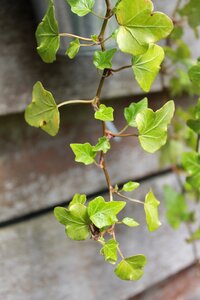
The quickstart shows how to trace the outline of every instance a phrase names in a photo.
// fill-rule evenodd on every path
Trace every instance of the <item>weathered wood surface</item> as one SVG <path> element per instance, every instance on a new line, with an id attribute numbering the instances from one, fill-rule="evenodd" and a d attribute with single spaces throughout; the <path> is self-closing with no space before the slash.
<path id="1" fill-rule="evenodd" d="M 0 221 L 5 221 L 5 220 L 32 212 L 71 198 L 73 194 L 77 192 L 84 193 L 93 193 L 106 188 L 106 183 L 102 170 L 94 166 L 87 166 L 74 162 L 74 156 L 69 146 L 70 143 L 83 143 L 87 141 L 96 144 L 97 138 L 101 136 L 102 131 L 101 122 L 92 119 L 93 111 L 90 107 L 83 106 L 71 107 L 62 113 L 61 120 L 61 132 L 54 139 L 38 129 L 32 128 L 25 123 L 23 114 L 1 117 L 0 120 L 0 204 L 1 208 Z M 137 138 L 126 138 L 118 142 L 112 141 L 112 150 L 107 159 L 109 171 L 112 179 L 113 185 L 134 178 L 143 176 L 159 169 L 158 154 L 152 155 L 144 152 L 140 147 Z M 123 115 L 123 110 L 126 105 L 129 105 L 130 101 L 118 101 L 109 103 L 116 109 L 115 113 L 116 125 L 119 130 L 125 126 L 125 121 Z M 153 95 L 151 105 L 161 106 L 160 95 Z"/>
<path id="2" fill-rule="evenodd" d="M 177 232 L 170 229 L 165 220 L 162 199 L 162 188 L 163 184 L 177 185 L 174 176 L 169 175 L 146 182 L 142 188 L 133 194 L 135 197 L 143 199 L 150 186 L 154 189 L 156 195 L 161 201 L 161 219 L 163 224 L 160 229 L 155 232 L 150 234 L 145 226 L 144 213 L 142 207 L 131 203 L 126 206 L 126 214 L 133 217 L 142 224 L 139 228 L 132 229 L 125 227 L 120 227 L 117 236 L 126 256 L 140 253 L 144 253 L 148 258 L 148 264 L 145 270 L 145 274 L 142 280 L 137 282 L 125 282 L 118 280 L 113 273 L 113 266 L 109 265 L 105 263 L 103 257 L 99 256 L 99 245 L 92 241 L 80 242 L 74 242 L 65 237 L 64 227 L 58 224 L 51 213 L 45 215 L 20 224 L 8 227 L 0 230 L 0 268 L 1 272 L 0 289 L 1 298 L 5 300 L 61 300 L 66 299 L 75 300 L 79 299 L 84 300 L 100 300 L 104 299 L 115 300 L 124 300 L 133 296 L 144 290 L 154 284 L 163 280 L 192 263 L 193 257 L 191 247 L 183 240 L 188 236 L 184 225 Z"/>
<path id="3" fill-rule="evenodd" d="M 57 61 L 52 64 L 46 64 L 42 62 L 36 52 L 35 36 L 34 32 L 35 30 L 33 10 L 29 1 L 24 0 L 12 1 L 2 0 L 0 14 L 0 34 L 1 38 L 0 57 L 0 91 L 0 115 L 23 111 L 31 99 L 31 93 L 33 84 L 38 80 L 42 81 L 45 87 L 53 92 L 57 101 L 58 100 L 81 98 L 91 98 L 94 96 L 100 75 L 96 71 L 92 62 L 91 57 L 78 57 L 72 61 L 65 57 L 59 56 Z M 103 96 L 108 99 L 112 97 L 122 97 L 142 92 L 133 79 L 132 70 L 127 70 L 116 74 L 107 80 L 103 92 Z M 172 11 L 174 3 L 168 3 L 169 1 L 162 1 L 162 5 L 158 0 L 154 1 L 156 9 L 167 10 L 168 12 Z M 198 47 L 195 47 L 194 34 L 188 29 L 187 39 L 190 45 L 193 44 L 192 50 L 195 56 L 199 57 Z M 117 67 L 127 64 L 130 60 L 129 56 L 121 55 L 116 58 L 114 63 Z M 161 89 L 160 79 L 158 77 L 152 88 L 153 92 Z"/>

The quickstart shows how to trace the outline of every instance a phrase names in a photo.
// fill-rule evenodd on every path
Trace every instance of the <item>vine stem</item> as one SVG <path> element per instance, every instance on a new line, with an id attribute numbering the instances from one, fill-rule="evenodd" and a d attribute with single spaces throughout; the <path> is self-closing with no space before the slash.
<path id="1" fill-rule="evenodd" d="M 179 8 L 182 1 L 183 0 L 177 0 L 174 10 L 172 14 L 172 19 L 174 19 Z"/>
<path id="2" fill-rule="evenodd" d="M 139 200 L 128 197 L 120 193 L 115 191 L 115 195 L 116 194 L 122 198 L 123 198 L 130 201 L 144 205 L 144 202 L 143 202 Z"/>
<path id="3" fill-rule="evenodd" d="M 130 133 L 125 134 L 118 132 L 120 133 L 114 133 L 106 130 L 106 134 L 111 136 L 114 137 L 129 137 L 133 136 L 134 137 L 138 137 L 138 134 Z"/>
<path id="4" fill-rule="evenodd" d="M 93 41 L 91 38 L 87 38 L 73 34 L 69 33 L 60 33 L 59 36 L 64 37 L 68 37 L 77 38 L 81 40 L 88 41 L 90 42 Z"/>
<path id="5" fill-rule="evenodd" d="M 62 106 L 73 104 L 90 104 L 94 103 L 94 99 L 90 99 L 92 100 L 68 100 L 61 103 L 57 105 L 58 108 Z"/>
<path id="6" fill-rule="evenodd" d="M 125 65 L 127 66 L 123 66 L 117 69 L 110 69 L 111 72 L 120 72 L 121 71 L 132 67 L 132 65 Z"/>

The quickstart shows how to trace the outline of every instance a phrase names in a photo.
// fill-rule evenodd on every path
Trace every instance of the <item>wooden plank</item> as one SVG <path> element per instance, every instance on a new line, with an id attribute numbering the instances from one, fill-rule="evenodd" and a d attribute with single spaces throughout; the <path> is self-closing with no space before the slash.
<path id="1" fill-rule="evenodd" d="M 143 199 L 150 186 L 153 187 L 155 194 L 161 201 L 161 220 L 163 224 L 160 229 L 155 232 L 150 234 L 147 230 L 145 223 L 143 208 L 132 203 L 128 204 L 126 208 L 126 214 L 133 217 L 139 221 L 142 225 L 134 229 L 126 228 L 125 226 L 118 230 L 117 237 L 126 256 L 140 253 L 144 253 L 148 258 L 148 262 L 143 279 L 137 282 L 124 282 L 119 280 L 114 276 L 113 271 L 114 267 L 105 263 L 103 257 L 99 256 L 99 245 L 90 240 L 83 242 L 74 242 L 65 237 L 63 226 L 57 223 L 52 214 L 45 215 L 20 224 L 1 229 L 0 234 L 0 259 L 1 269 L 0 292 L 1 298 L 5 300 L 39 300 L 50 299 L 57 300 L 66 299 L 75 300 L 126 299 L 136 294 L 176 273 L 192 263 L 193 259 L 191 247 L 184 241 L 187 236 L 186 228 L 183 225 L 177 232 L 170 229 L 165 220 L 162 198 L 162 186 L 167 183 L 175 187 L 176 183 L 174 176 L 165 176 L 158 179 L 147 182 L 134 194 L 136 198 Z"/>

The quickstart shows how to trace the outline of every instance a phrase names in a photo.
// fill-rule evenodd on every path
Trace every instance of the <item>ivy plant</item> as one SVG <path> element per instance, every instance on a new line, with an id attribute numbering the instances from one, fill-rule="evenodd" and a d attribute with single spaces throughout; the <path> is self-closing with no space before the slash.
<path id="1" fill-rule="evenodd" d="M 106 262 L 116 265 L 114 273 L 122 280 L 137 280 L 142 277 L 147 259 L 143 254 L 134 254 L 130 257 L 125 257 L 117 239 L 117 227 L 126 225 L 133 228 L 140 225 L 131 214 L 122 219 L 119 214 L 124 208 L 129 200 L 142 207 L 146 218 L 147 227 L 150 232 L 157 230 L 161 224 L 158 209 L 160 203 L 151 189 L 144 199 L 133 199 L 126 194 L 140 187 L 138 183 L 132 181 L 125 183 L 121 190 L 111 180 L 105 159 L 107 152 L 111 150 L 110 140 L 116 137 L 128 137 L 138 139 L 142 150 L 153 154 L 166 143 L 168 127 L 174 114 L 174 103 L 171 99 L 156 111 L 148 107 L 148 99 L 145 98 L 124 108 L 124 118 L 127 125 L 116 134 L 108 129 L 107 122 L 113 122 L 115 117 L 114 109 L 107 103 L 102 105 L 101 93 L 105 82 L 111 75 L 124 69 L 131 68 L 136 80 L 144 93 L 149 91 L 160 69 L 164 56 L 164 49 L 156 43 L 170 34 L 173 28 L 173 23 L 169 17 L 161 12 L 154 12 L 152 0 L 118 0 L 113 7 L 109 0 L 105 0 L 105 17 L 93 11 L 95 0 L 66 0 L 69 9 L 80 17 L 90 13 L 103 20 L 99 32 L 89 37 L 84 37 L 69 33 L 60 33 L 55 14 L 54 0 L 49 0 L 48 9 L 36 32 L 37 50 L 42 60 L 47 63 L 55 62 L 61 38 L 71 38 L 66 54 L 70 59 L 74 58 L 82 47 L 95 47 L 93 58 L 94 65 L 101 74 L 101 78 L 94 97 L 90 99 L 74 100 L 68 100 L 57 104 L 51 92 L 47 91 L 39 81 L 34 85 L 32 101 L 25 110 L 25 119 L 30 125 L 41 129 L 52 136 L 56 135 L 59 130 L 60 110 L 63 106 L 79 104 L 92 106 L 93 110 L 91 117 L 102 123 L 103 130 L 98 138 L 98 142 L 94 145 L 87 142 L 70 144 L 76 162 L 100 168 L 104 173 L 110 199 L 105 199 L 100 195 L 88 202 L 85 195 L 76 193 L 67 207 L 56 207 L 54 211 L 55 217 L 65 228 L 66 235 L 71 239 L 76 241 L 85 240 L 90 238 L 101 245 L 100 254 L 104 256 Z M 130 65 L 121 67 L 116 70 L 113 66 L 113 59 L 119 50 L 130 58 Z M 118 26 L 111 36 L 106 36 L 106 31 L 111 18 L 116 18 Z M 114 38 L 116 46 L 111 49 L 106 49 L 107 41 Z M 195 171 L 192 167 L 190 177 L 195 176 Z M 131 129 L 127 134 L 127 128 Z"/>
<path id="2" fill-rule="evenodd" d="M 169 81 L 170 93 L 174 96 L 193 95 L 193 103 L 186 109 L 178 108 L 169 134 L 167 143 L 161 150 L 161 161 L 162 165 L 171 165 L 172 170 L 175 174 L 179 186 L 179 190 L 169 186 L 164 186 L 164 194 L 166 209 L 166 216 L 169 223 L 174 229 L 179 228 L 182 222 L 186 225 L 188 232 L 187 242 L 192 244 L 195 262 L 200 263 L 196 242 L 200 241 L 200 225 L 198 215 L 200 196 L 200 98 L 200 67 L 199 58 L 192 57 L 192 50 L 189 45 L 185 43 L 184 39 L 185 29 L 189 26 L 194 32 L 194 36 L 198 37 L 198 32 L 200 24 L 199 14 L 200 10 L 199 1 L 193 0 L 186 1 L 177 0 L 172 16 L 175 25 L 173 30 L 166 40 L 166 44 L 164 50 L 167 58 L 162 66 L 162 79 L 163 87 L 165 90 L 167 81 Z"/>

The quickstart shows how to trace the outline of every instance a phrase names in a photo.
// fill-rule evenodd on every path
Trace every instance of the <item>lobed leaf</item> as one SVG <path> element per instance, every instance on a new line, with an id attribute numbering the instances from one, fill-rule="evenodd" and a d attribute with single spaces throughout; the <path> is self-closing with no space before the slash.
<path id="1" fill-rule="evenodd" d="M 33 88 L 32 97 L 32 103 L 28 105 L 25 111 L 25 119 L 28 124 L 35 127 L 40 128 L 52 136 L 54 136 L 58 133 L 60 121 L 60 115 L 55 101 L 52 94 L 49 91 L 45 90 L 41 82 L 38 81 L 34 86 Z"/>
<path id="2" fill-rule="evenodd" d="M 160 69 L 160 66 L 164 58 L 164 53 L 163 49 L 159 46 L 154 44 L 151 44 L 145 53 L 139 56 L 134 56 L 132 59 L 132 68 L 136 79 L 141 88 L 146 92 L 149 92 L 150 89 Z"/>
<path id="3" fill-rule="evenodd" d="M 107 261 L 112 264 L 115 264 L 117 260 L 118 256 L 117 258 L 117 251 L 118 245 L 119 245 L 117 241 L 113 239 L 108 240 L 106 243 L 105 243 L 100 251 L 100 254 L 104 255 L 105 259 L 105 261 Z"/>
<path id="4" fill-rule="evenodd" d="M 140 101 L 136 103 L 131 103 L 130 106 L 124 109 L 124 115 L 127 122 L 129 126 L 134 127 L 138 126 L 137 125 L 136 122 L 136 118 L 137 114 L 138 114 L 144 110 L 148 107 L 148 100 L 149 99 L 145 98 Z"/>
<path id="5" fill-rule="evenodd" d="M 106 202 L 105 201 L 103 197 L 99 196 L 90 202 L 88 206 L 88 212 L 90 219 L 94 224 L 97 228 L 101 228 L 112 225 L 116 222 L 118 221 L 116 215 L 125 207 L 126 203 L 122 201 L 118 201 Z"/>
<path id="6" fill-rule="evenodd" d="M 94 159 L 96 155 L 96 153 L 93 149 L 92 145 L 90 143 L 87 143 L 83 144 L 70 144 L 70 146 L 75 155 L 75 161 L 78 162 L 85 163 L 83 164 L 88 165 L 94 163 Z"/>
<path id="7" fill-rule="evenodd" d="M 72 59 L 76 56 L 79 51 L 80 47 L 80 44 L 79 39 L 75 39 L 74 41 L 70 42 L 70 45 L 65 54 L 68 55 L 69 58 Z"/>
<path id="8" fill-rule="evenodd" d="M 86 15 L 87 14 L 91 12 L 95 2 L 95 0 L 66 0 L 69 5 L 70 5 L 71 9 L 71 11 L 81 17 Z"/>
<path id="9" fill-rule="evenodd" d="M 114 109 L 111 107 L 107 107 L 106 105 L 102 104 L 101 104 L 99 108 L 95 113 L 95 119 L 97 119 L 103 121 L 113 121 L 114 119 L 113 115 Z"/>
<path id="10" fill-rule="evenodd" d="M 47 12 L 42 20 L 42 21 L 38 26 L 36 32 L 36 38 L 38 47 L 37 48 L 38 53 L 44 62 L 49 63 L 51 63 L 56 60 L 56 54 L 59 48 L 60 44 L 60 38 L 59 33 L 58 24 L 55 17 L 55 11 L 54 4 L 53 0 L 49 0 L 49 4 Z"/>
<path id="11" fill-rule="evenodd" d="M 98 143 L 94 146 L 93 145 L 93 150 L 96 151 L 103 151 L 103 153 L 106 153 L 110 148 L 111 147 L 108 139 L 104 136 L 105 137 L 101 137 L 98 139 Z"/>
<path id="12" fill-rule="evenodd" d="M 183 154 L 182 159 L 182 164 L 183 168 L 187 171 L 189 175 L 187 178 L 187 182 L 192 186 L 197 189 L 200 189 L 200 156 L 198 153 L 194 152 L 187 152 Z"/>
<path id="13" fill-rule="evenodd" d="M 139 140 L 142 147 L 145 151 L 152 153 L 158 150 L 162 146 L 166 143 L 167 137 L 167 127 L 169 124 L 173 116 L 174 112 L 174 102 L 171 100 L 166 103 L 163 107 L 155 112 L 154 113 L 152 109 L 147 109 L 138 114 L 136 118 L 136 121 L 139 133 Z"/>
<path id="14" fill-rule="evenodd" d="M 159 221 L 158 212 L 158 207 L 160 203 L 155 197 L 152 191 L 151 191 L 146 195 L 144 207 L 146 216 L 146 220 L 148 227 L 149 231 L 151 232 L 156 230 L 161 226 L 161 222 Z"/>
<path id="15" fill-rule="evenodd" d="M 122 260 L 117 266 L 115 270 L 115 273 L 120 279 L 125 280 L 138 280 L 143 276 L 144 270 L 143 270 L 146 264 L 146 257 L 143 255 L 138 255 L 130 257 Z"/>
<path id="16" fill-rule="evenodd" d="M 153 12 L 153 5 L 152 1 L 148 0 L 122 0 L 118 2 L 116 8 L 116 17 L 118 22 L 120 26 L 117 35 L 117 42 L 121 51 L 134 55 L 140 55 L 146 52 L 149 46 L 149 45 L 166 37 L 169 35 L 173 28 L 173 24 L 169 17 L 162 13 L 158 12 Z"/>
<path id="17" fill-rule="evenodd" d="M 111 49 L 101 52 L 103 51 L 95 51 L 94 56 L 93 62 L 96 67 L 97 68 L 101 70 L 108 69 L 112 67 L 112 61 L 113 57 L 117 50 L 117 49 L 113 48 L 115 49 Z"/>
<path id="18" fill-rule="evenodd" d="M 83 204 L 84 205 L 87 199 L 85 194 L 75 194 L 73 198 L 69 204 L 68 208 L 69 208 L 73 205 L 79 203 L 79 204 Z"/>

